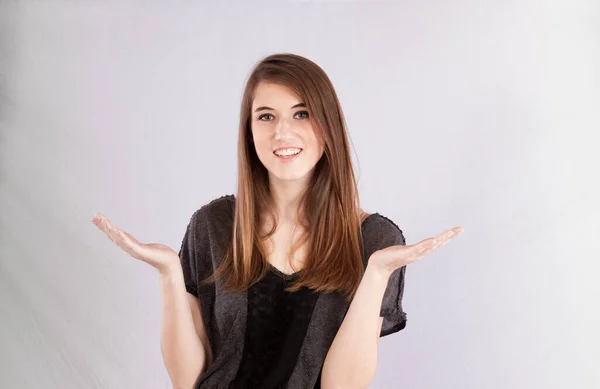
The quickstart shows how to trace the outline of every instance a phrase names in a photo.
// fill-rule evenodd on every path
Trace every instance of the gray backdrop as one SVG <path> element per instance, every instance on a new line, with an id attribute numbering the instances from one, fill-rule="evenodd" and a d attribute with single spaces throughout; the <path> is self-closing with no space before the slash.
<path id="1" fill-rule="evenodd" d="M 378 371 L 370 388 L 599 388 L 599 315 L 598 140 L 600 101 L 600 21 L 597 1 L 488 1 L 375 2 L 323 1 L 259 2 L 149 2 L 3 1 L 0 10 L 0 388 L 169 388 L 160 350 L 160 291 L 156 270 L 119 250 L 89 220 L 98 211 L 142 241 L 166 243 L 177 250 L 192 212 L 214 197 L 235 192 L 237 127 L 242 86 L 254 62 L 273 52 L 293 52 L 310 58 L 322 66 L 334 83 L 345 111 L 355 151 L 363 209 L 381 213 L 397 222 L 411 245 L 457 224 L 465 228 L 463 235 L 408 269 L 404 302 L 408 317 L 408 328 L 380 341 Z"/>

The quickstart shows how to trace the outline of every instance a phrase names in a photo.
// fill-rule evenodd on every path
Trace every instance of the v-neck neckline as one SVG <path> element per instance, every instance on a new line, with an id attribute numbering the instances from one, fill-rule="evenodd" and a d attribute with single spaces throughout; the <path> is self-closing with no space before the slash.
<path id="1" fill-rule="evenodd" d="M 297 277 L 304 269 L 302 269 L 293 273 L 289 274 L 283 272 L 274 266 L 270 263 L 268 263 L 270 269 L 273 273 L 287 281 L 287 280 L 291 280 Z M 368 220 L 373 216 L 379 214 L 376 212 L 371 214 L 370 214 L 362 221 L 361 225 L 361 229 L 363 229 L 366 224 L 367 220 Z"/>

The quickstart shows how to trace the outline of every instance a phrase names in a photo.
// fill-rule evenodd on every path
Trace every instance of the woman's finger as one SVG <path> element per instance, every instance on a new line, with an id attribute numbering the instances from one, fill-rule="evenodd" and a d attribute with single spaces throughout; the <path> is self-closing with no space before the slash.
<path id="1" fill-rule="evenodd" d="M 136 239 L 132 236 L 126 232 L 122 230 L 119 230 L 120 232 L 123 236 L 124 241 L 126 241 L 129 245 L 133 246 L 138 245 L 138 246 L 142 244 Z"/>
<path id="2" fill-rule="evenodd" d="M 122 230 L 118 230 L 119 239 L 120 239 L 124 247 L 128 248 L 126 251 L 133 257 L 137 259 L 142 259 L 143 255 L 143 251 L 146 249 L 146 245 L 140 242 L 132 236 L 126 232 Z"/>
<path id="3" fill-rule="evenodd" d="M 420 256 L 424 256 L 430 252 L 434 251 L 436 249 L 447 242 L 454 234 L 452 230 L 446 230 L 435 237 L 428 238 L 420 242 L 414 246 L 415 248 L 416 254 Z"/>
<path id="4" fill-rule="evenodd" d="M 104 226 L 103 220 L 103 216 L 100 214 L 96 214 L 91 220 L 100 230 L 106 233 Z"/>
<path id="5" fill-rule="evenodd" d="M 454 227 L 456 228 L 449 229 L 442 232 L 436 236 L 425 239 L 418 243 L 404 248 L 410 250 L 409 253 L 410 256 L 409 263 L 413 263 L 421 259 L 430 253 L 434 251 L 440 247 L 444 245 L 463 231 L 462 227 Z"/>
<path id="6" fill-rule="evenodd" d="M 97 214 L 92 218 L 92 222 L 101 230 L 106 234 L 109 235 L 110 225 L 108 219 L 101 214 Z"/>
<path id="7" fill-rule="evenodd" d="M 435 242 L 433 247 L 431 248 L 430 252 L 434 251 L 440 247 L 444 245 L 459 234 L 462 230 L 458 228 L 452 228 L 454 229 L 446 230 L 441 233 L 435 238 Z"/>
<path id="8" fill-rule="evenodd" d="M 434 248 L 434 250 L 448 242 L 454 235 L 454 232 L 450 230 L 447 230 L 442 233 L 436 237 L 437 242 Z"/>
<path id="9" fill-rule="evenodd" d="M 136 246 L 140 245 L 138 241 L 134 239 L 131 235 L 127 234 L 123 231 L 113 226 L 107 218 L 100 214 L 97 214 L 92 220 L 110 239 L 122 249 L 129 254 L 133 256 L 138 254 L 139 250 Z"/>
<path id="10" fill-rule="evenodd" d="M 140 259 L 141 257 L 140 252 L 141 250 L 139 245 L 135 243 L 129 238 L 128 238 L 121 229 L 116 231 L 118 245 L 127 253 L 131 256 L 136 259 Z"/>
<path id="11" fill-rule="evenodd" d="M 112 241 L 116 243 L 114 237 L 112 236 L 111 229 L 112 227 L 109 221 L 104 216 L 100 215 L 98 215 L 98 217 L 94 219 L 94 223 L 100 230 L 104 232 L 107 237 Z"/>
<path id="12" fill-rule="evenodd" d="M 435 243 L 436 243 L 435 238 L 428 238 L 424 240 L 413 246 L 414 248 L 415 254 L 419 255 L 434 247 Z"/>

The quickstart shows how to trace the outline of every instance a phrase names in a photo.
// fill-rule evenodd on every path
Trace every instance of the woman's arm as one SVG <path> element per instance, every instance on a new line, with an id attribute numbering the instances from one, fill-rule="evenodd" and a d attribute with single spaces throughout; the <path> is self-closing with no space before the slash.
<path id="1" fill-rule="evenodd" d="M 403 243 L 390 246 L 376 251 L 369 258 L 367 267 L 358 289 L 341 326 L 326 357 L 322 373 L 322 387 L 327 389 L 338 388 L 367 388 L 375 373 L 377 362 L 377 348 L 382 322 L 379 316 L 384 295 L 390 278 L 393 272 L 409 264 L 417 261 L 443 245 L 463 231 L 463 227 L 456 227 L 445 231 L 433 238 L 427 238 L 414 245 L 407 246 Z"/>
<path id="2" fill-rule="evenodd" d="M 156 243 L 147 244 L 140 242 L 128 233 L 112 225 L 108 219 L 101 214 L 97 214 L 90 220 L 122 249 L 134 258 L 152 265 L 159 273 L 162 297 L 162 318 L 161 349 L 165 365 L 172 382 L 174 389 L 192 389 L 198 378 L 211 362 L 212 355 L 210 346 L 202 318 L 198 299 L 186 291 L 182 265 L 178 253 L 167 246 Z"/>
<path id="3" fill-rule="evenodd" d="M 180 263 L 173 263 L 168 270 L 160 273 L 160 280 L 162 296 L 162 319 L 161 348 L 163 359 L 174 389 L 192 389 L 199 376 L 203 373 L 211 362 L 211 351 L 207 335 L 203 323 L 198 299 L 186 291 Z"/>
<path id="4" fill-rule="evenodd" d="M 331 389 L 342 388 L 346 389 L 357 388 L 363 389 L 367 387 L 374 377 L 377 365 L 378 342 L 381 329 L 382 321 L 379 315 L 384 294 L 386 289 L 390 274 L 368 265 L 364 275 L 345 317 L 327 354 L 322 371 L 321 386 L 325 389 Z"/>

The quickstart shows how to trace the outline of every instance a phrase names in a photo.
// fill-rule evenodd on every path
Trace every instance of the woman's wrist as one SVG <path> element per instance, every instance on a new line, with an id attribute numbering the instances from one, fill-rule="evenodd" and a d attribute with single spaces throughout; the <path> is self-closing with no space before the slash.
<path id="1" fill-rule="evenodd" d="M 374 263 L 368 263 L 366 268 L 365 270 L 365 274 L 369 273 L 368 274 L 375 279 L 376 279 L 381 282 L 384 282 L 387 286 L 387 282 L 388 282 L 391 275 L 391 273 L 389 270 L 377 265 Z"/>
<path id="2" fill-rule="evenodd" d="M 180 261 L 173 261 L 166 264 L 164 264 L 159 268 L 157 268 L 159 275 L 162 279 L 171 279 L 175 277 L 179 277 L 182 276 L 182 269 Z"/>

